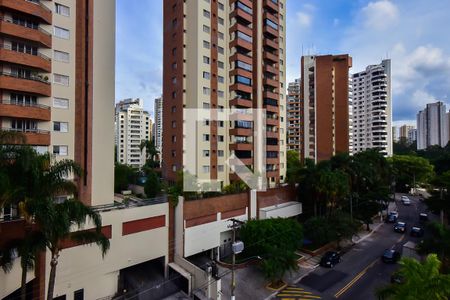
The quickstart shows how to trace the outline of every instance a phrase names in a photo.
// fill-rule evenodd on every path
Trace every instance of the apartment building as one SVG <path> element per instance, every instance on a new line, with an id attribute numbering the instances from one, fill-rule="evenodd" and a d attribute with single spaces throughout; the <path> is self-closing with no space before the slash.
<path id="1" fill-rule="evenodd" d="M 300 150 L 303 146 L 302 141 L 302 132 L 303 124 L 301 123 L 303 111 L 303 100 L 300 93 L 301 89 L 301 80 L 296 78 L 294 82 L 289 83 L 288 87 L 287 110 L 288 133 L 287 136 L 287 150 L 290 150 L 298 152 L 300 156 Z"/>
<path id="2" fill-rule="evenodd" d="M 110 240 L 111 248 L 103 259 L 97 246 L 63 242 L 58 262 L 54 295 L 56 299 L 109 299 L 126 289 L 131 293 L 137 291 L 124 280 L 135 273 L 133 268 L 155 260 L 162 266 L 158 272 L 149 269 L 148 274 L 161 274 L 163 280 L 168 259 L 168 229 L 169 217 L 167 199 L 142 202 L 131 198 L 126 206 L 122 198 L 114 196 L 114 148 L 115 50 L 115 0 L 63 0 L 53 1 L 1 0 L 0 5 L 0 95 L 0 125 L 2 129 L 23 132 L 27 139 L 27 143 L 40 151 L 53 153 L 56 161 L 62 159 L 73 159 L 83 167 L 84 177 L 75 179 L 79 187 L 78 198 L 101 214 L 103 226 L 102 231 Z M 39 256 L 34 270 L 27 273 L 27 287 L 33 293 L 29 297 L 35 299 L 45 299 L 49 278 L 51 257 L 48 251 Z M 16 259 L 10 272 L 0 272 L 0 299 L 17 299 L 21 282 L 20 259 Z M 17 216 L 11 216 L 7 219 L 0 218 L 0 249 L 11 240 L 24 237 L 26 222 Z M 81 230 L 89 230 L 92 225 L 87 223 Z"/>
<path id="3" fill-rule="evenodd" d="M 153 137 L 154 135 L 153 141 L 154 139 L 156 149 L 161 153 L 162 153 L 162 147 L 163 125 L 163 99 L 164 98 L 160 97 L 155 99 L 154 104 L 154 118 Z"/>
<path id="4" fill-rule="evenodd" d="M 233 154 L 247 166 L 256 171 L 265 168 L 267 181 L 273 185 L 284 181 L 286 169 L 286 119 L 285 71 L 286 53 L 286 10 L 285 1 L 275 0 L 238 1 L 224 0 L 212 1 L 180 0 L 165 0 L 164 5 L 164 21 L 163 124 L 163 163 L 164 177 L 170 181 L 175 181 L 177 172 L 183 170 L 187 162 L 183 157 L 188 140 L 198 153 L 194 163 L 194 171 L 199 178 L 219 182 L 223 186 L 240 179 L 226 166 L 227 159 Z M 195 131 L 185 132 L 184 123 L 187 117 L 182 109 L 210 109 L 213 114 L 224 109 L 234 109 L 245 112 L 251 109 L 266 109 L 266 163 L 255 162 L 254 124 L 243 117 L 231 122 L 206 118 L 199 124 Z"/>
<path id="5" fill-rule="evenodd" d="M 116 135 L 115 139 L 116 143 L 116 158 L 119 163 L 128 165 L 134 168 L 141 168 L 146 163 L 146 153 L 145 148 L 141 150 L 141 143 L 144 141 L 149 141 L 151 137 L 152 127 L 152 121 L 148 112 L 144 110 L 144 103 L 142 99 L 137 98 L 135 99 L 126 99 L 122 100 L 116 104 L 115 117 Z"/>
<path id="6" fill-rule="evenodd" d="M 445 147 L 449 140 L 449 128 L 446 107 L 444 103 L 439 101 L 439 102 L 427 104 L 425 109 L 421 111 L 417 114 L 417 149 L 420 150 L 426 149 L 431 146 L 436 145 L 443 147 Z"/>
<path id="7" fill-rule="evenodd" d="M 317 162 L 329 159 L 334 155 L 341 152 L 349 152 L 350 146 L 349 135 L 350 137 L 349 97 L 350 93 L 349 84 L 349 69 L 352 65 L 352 59 L 347 55 L 326 55 L 322 56 L 303 56 L 301 62 L 301 94 L 304 100 L 303 115 L 302 123 L 303 127 L 301 157 L 303 159 L 311 159 Z"/>
<path id="8" fill-rule="evenodd" d="M 414 129 L 409 130 L 408 135 L 408 141 L 410 144 L 416 142 L 417 140 L 417 129 L 413 128 Z"/>
<path id="9" fill-rule="evenodd" d="M 392 156 L 393 152 L 392 135 L 392 102 L 391 79 L 391 60 L 383 60 L 380 64 L 368 66 L 365 71 L 353 74 L 352 77 L 352 126 L 353 152 L 355 153 L 371 149 L 378 149 L 384 156 Z"/>

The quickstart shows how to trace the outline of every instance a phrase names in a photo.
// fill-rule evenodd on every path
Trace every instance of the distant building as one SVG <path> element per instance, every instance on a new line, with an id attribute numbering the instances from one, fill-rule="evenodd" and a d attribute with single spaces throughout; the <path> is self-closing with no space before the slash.
<path id="1" fill-rule="evenodd" d="M 433 103 L 427 104 L 426 108 L 417 114 L 417 149 L 422 150 L 434 145 L 438 145 L 442 147 L 446 146 L 449 140 L 449 122 L 448 117 L 446 111 L 446 105 L 442 102 Z"/>
<path id="2" fill-rule="evenodd" d="M 391 60 L 383 60 L 380 64 L 368 66 L 365 71 L 357 73 L 352 75 L 352 144 L 353 152 L 355 153 L 370 149 L 379 149 L 381 153 L 387 156 L 392 156 L 393 152 L 391 131 L 392 117 L 391 84 Z"/>
<path id="3" fill-rule="evenodd" d="M 398 142 L 400 138 L 399 135 L 399 128 L 396 126 L 392 126 L 392 138 L 393 142 Z"/>
<path id="4" fill-rule="evenodd" d="M 163 123 L 163 99 L 164 98 L 160 97 L 155 99 L 154 104 L 154 113 L 155 115 L 153 133 L 153 138 L 155 145 L 156 149 L 161 153 L 162 153 L 162 145 Z"/>
<path id="5" fill-rule="evenodd" d="M 289 83 L 288 88 L 287 114 L 288 128 L 288 133 L 287 150 L 292 150 L 298 152 L 300 155 L 300 149 L 303 147 L 301 138 L 302 128 L 303 126 L 301 122 L 303 111 L 303 100 L 301 96 L 300 89 L 301 85 L 300 83 L 300 79 L 295 79 L 294 82 Z"/>
<path id="6" fill-rule="evenodd" d="M 414 126 L 406 125 L 404 125 L 400 127 L 399 134 L 400 140 L 408 140 L 409 134 L 410 131 L 414 129 Z"/>
<path id="7" fill-rule="evenodd" d="M 410 131 L 409 129 L 408 135 L 408 139 L 407 139 L 410 144 L 411 144 L 417 141 L 417 129 L 413 128 Z"/>
<path id="8" fill-rule="evenodd" d="M 141 143 L 146 140 L 150 140 L 151 125 L 151 120 L 148 112 L 144 110 L 142 99 L 136 98 L 138 99 L 125 99 L 116 104 L 115 122 L 116 130 L 116 136 L 115 138 L 117 150 L 117 161 L 122 164 L 126 164 L 135 168 L 141 168 L 145 163 L 145 149 L 141 150 Z"/>
<path id="9" fill-rule="evenodd" d="M 349 136 L 350 121 L 349 114 L 349 69 L 353 63 L 350 55 L 303 56 L 301 63 L 301 94 L 304 100 L 303 114 L 301 124 L 303 124 L 301 158 L 303 159 L 308 158 L 317 162 L 329 159 L 336 154 L 342 152 L 348 153 L 350 149 Z"/>

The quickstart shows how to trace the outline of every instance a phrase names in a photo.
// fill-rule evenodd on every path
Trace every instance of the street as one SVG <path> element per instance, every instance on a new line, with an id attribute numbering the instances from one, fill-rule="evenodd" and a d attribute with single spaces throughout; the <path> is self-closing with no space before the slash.
<path id="1" fill-rule="evenodd" d="M 301 289 L 313 295 L 322 299 L 363 299 L 367 300 L 376 299 L 375 292 L 376 289 L 390 282 L 390 276 L 398 267 L 398 265 L 386 264 L 381 261 L 381 257 L 385 249 L 395 249 L 401 252 L 403 245 L 408 241 L 418 242 L 420 239 L 410 236 L 410 228 L 419 223 L 419 213 L 427 211 L 425 205 L 416 197 L 408 195 L 412 202 L 411 206 L 404 206 L 400 201 L 401 194 L 396 194 L 396 200 L 397 210 L 399 214 L 398 221 L 403 221 L 407 223 L 407 231 L 404 235 L 393 231 L 393 224 L 386 223 L 381 225 L 376 232 L 350 249 L 347 253 L 343 254 L 341 263 L 337 264 L 333 269 L 318 267 L 293 287 Z M 285 297 L 286 293 L 280 292 L 277 299 L 306 299 L 299 296 L 295 297 Z M 433 217 L 430 212 L 429 217 Z"/>

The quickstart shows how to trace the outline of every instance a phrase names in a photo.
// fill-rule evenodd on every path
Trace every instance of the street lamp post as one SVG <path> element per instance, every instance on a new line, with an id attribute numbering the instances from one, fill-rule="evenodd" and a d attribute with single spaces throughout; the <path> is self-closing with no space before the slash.
<path id="1" fill-rule="evenodd" d="M 244 243 L 241 241 L 236 242 L 236 230 L 239 226 L 243 224 L 243 222 L 239 220 L 235 219 L 230 219 L 230 221 L 234 223 L 231 225 L 232 231 L 232 263 L 231 284 L 231 300 L 235 300 L 235 289 L 236 285 L 235 276 L 235 272 L 236 254 L 237 254 L 241 253 L 244 249 Z"/>

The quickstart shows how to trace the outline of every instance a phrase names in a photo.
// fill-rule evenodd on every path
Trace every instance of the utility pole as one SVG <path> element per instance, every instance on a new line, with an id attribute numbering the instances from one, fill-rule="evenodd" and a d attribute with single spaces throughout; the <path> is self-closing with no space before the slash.
<path id="1" fill-rule="evenodd" d="M 229 220 L 229 221 L 233 222 L 231 226 L 228 226 L 232 228 L 232 263 L 231 284 L 231 300 L 235 300 L 235 289 L 236 285 L 235 276 L 235 272 L 236 254 L 238 254 L 242 252 L 244 248 L 244 245 L 242 241 L 236 242 L 236 229 L 240 227 L 244 222 L 241 221 L 233 218 Z"/>

